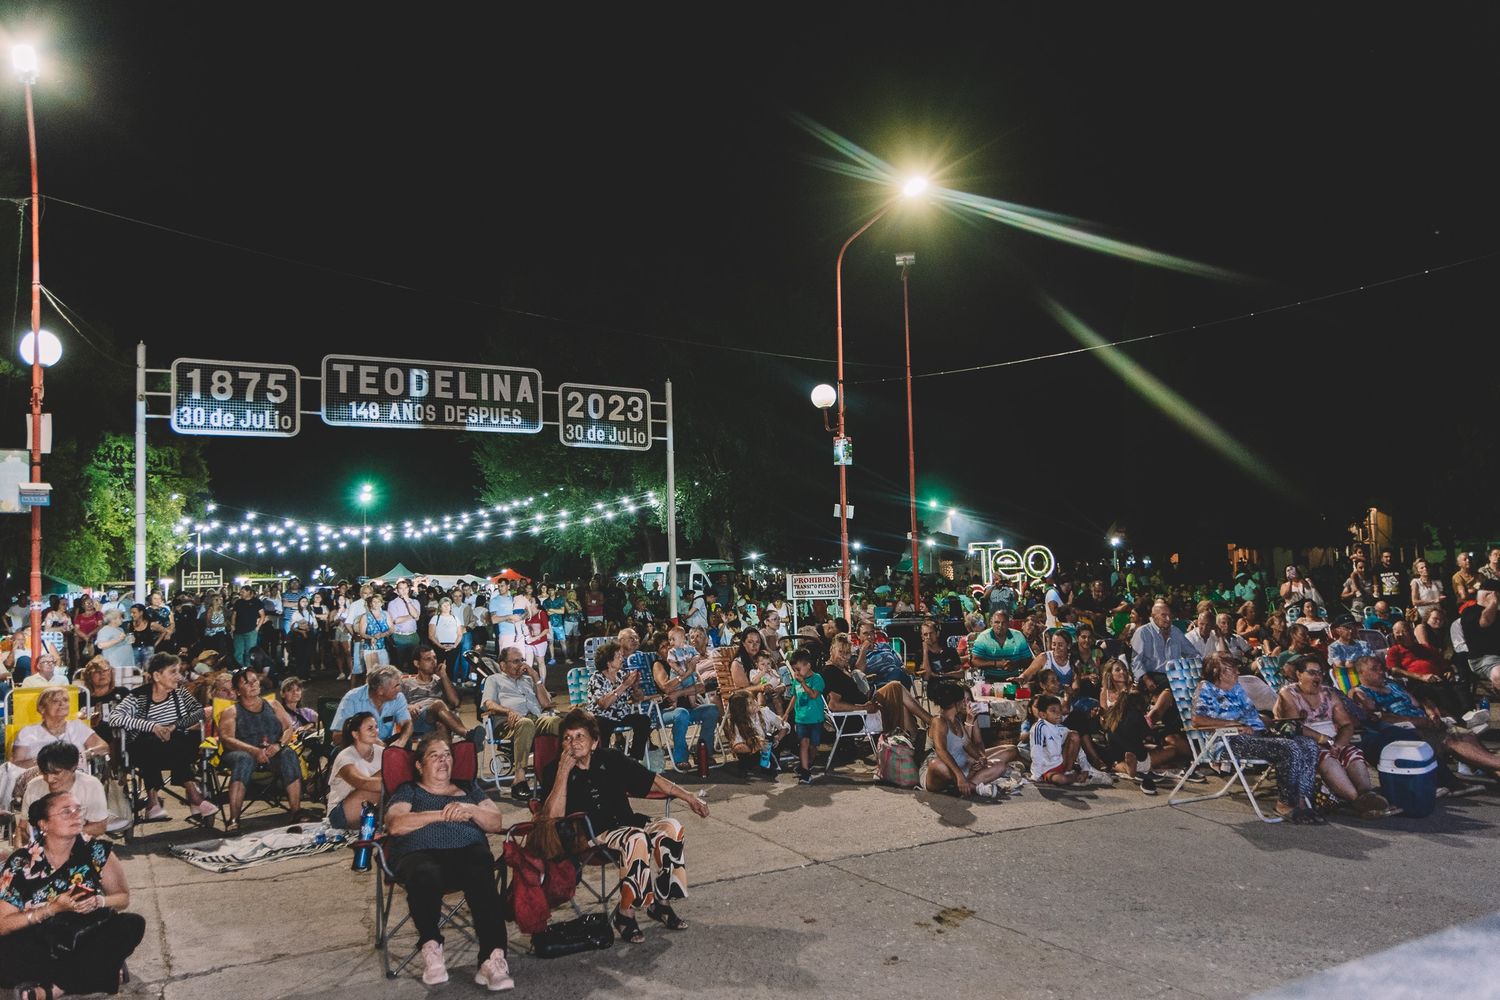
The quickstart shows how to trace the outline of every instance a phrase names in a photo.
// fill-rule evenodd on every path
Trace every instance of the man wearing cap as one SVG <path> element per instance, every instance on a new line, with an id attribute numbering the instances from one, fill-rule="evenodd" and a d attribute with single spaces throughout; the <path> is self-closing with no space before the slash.
<path id="1" fill-rule="evenodd" d="M 1468 650 L 1469 666 L 1476 676 L 1500 689 L 1500 580 L 1484 576 L 1479 582 L 1474 604 L 1464 610 L 1460 617 L 1463 638 Z"/>
<path id="2" fill-rule="evenodd" d="M 1373 651 L 1365 641 L 1353 638 L 1357 620 L 1353 615 L 1345 613 L 1335 618 L 1333 625 L 1334 641 L 1329 644 L 1326 651 L 1326 657 L 1330 668 L 1353 668 L 1355 661 L 1362 657 L 1373 655 Z"/>

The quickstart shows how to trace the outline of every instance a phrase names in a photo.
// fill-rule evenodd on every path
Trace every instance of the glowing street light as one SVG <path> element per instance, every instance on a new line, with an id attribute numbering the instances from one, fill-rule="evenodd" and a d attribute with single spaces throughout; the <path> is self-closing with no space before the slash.
<path id="1" fill-rule="evenodd" d="M 850 245 L 901 201 L 920 195 L 926 188 L 925 179 L 919 184 L 914 177 L 903 186 L 900 198 L 891 199 L 845 241 L 838 252 L 835 269 L 836 315 L 836 380 L 834 400 L 837 405 L 836 441 L 845 443 L 842 452 L 836 447 L 836 454 L 848 455 L 845 413 L 843 329 L 842 318 L 842 262 Z M 848 461 L 836 461 L 839 472 L 839 502 L 843 605 L 845 620 L 853 620 L 852 610 L 848 526 L 849 504 L 847 486 Z"/>
<path id="2" fill-rule="evenodd" d="M 369 544 L 368 509 L 375 499 L 375 489 L 373 484 L 367 482 L 362 484 L 357 495 L 356 499 L 362 513 L 362 535 L 361 540 L 363 551 L 363 568 L 364 576 L 368 579 L 368 556 Z"/>

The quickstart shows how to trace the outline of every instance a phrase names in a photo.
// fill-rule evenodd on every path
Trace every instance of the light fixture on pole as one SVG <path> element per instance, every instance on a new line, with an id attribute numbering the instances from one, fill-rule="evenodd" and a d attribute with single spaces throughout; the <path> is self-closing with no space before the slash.
<path id="1" fill-rule="evenodd" d="M 847 249 L 855 240 L 889 212 L 900 200 L 917 197 L 925 191 L 927 183 L 924 178 L 914 177 L 907 180 L 901 190 L 901 198 L 891 200 L 862 225 L 843 244 L 837 254 L 835 272 L 836 306 L 836 378 L 835 393 L 837 408 L 836 445 L 835 452 L 839 475 L 839 503 L 842 576 L 842 603 L 845 619 L 853 624 L 848 529 L 848 517 L 847 466 L 851 463 L 849 442 L 845 425 L 844 369 L 842 287 L 842 263 Z"/>
<path id="2" fill-rule="evenodd" d="M 906 408 L 908 441 L 909 505 L 912 560 L 912 571 L 913 605 L 919 614 L 922 610 L 919 549 L 917 540 L 918 530 L 914 444 L 913 389 L 911 366 L 908 272 L 915 262 L 915 254 L 910 252 L 895 254 L 895 262 L 900 269 L 903 294 L 903 321 L 904 333 Z M 919 193 L 926 186 L 924 181 L 913 193 Z M 908 189 L 918 180 L 908 181 Z"/>
<path id="3" fill-rule="evenodd" d="M 32 246 L 31 335 L 23 344 L 30 344 L 31 389 L 30 406 L 32 420 L 30 448 L 30 479 L 33 501 L 43 501 L 45 492 L 41 478 L 43 365 L 54 363 L 60 357 L 61 349 L 55 338 L 41 330 L 41 298 L 39 232 L 39 176 L 32 88 L 38 77 L 37 57 L 33 46 L 18 43 L 10 48 L 13 66 L 24 88 L 31 177 L 31 242 Z M 35 664 L 40 654 L 42 599 L 41 594 L 41 502 L 33 502 L 30 507 L 31 523 L 30 624 L 30 661 Z M 56 348 L 49 351 L 48 337 Z M 52 362 L 44 360 L 50 352 Z"/>
<path id="4" fill-rule="evenodd" d="M 369 483 L 363 483 L 360 488 L 357 499 L 362 512 L 362 528 L 361 539 L 363 551 L 363 575 L 368 579 L 368 549 L 369 543 L 368 508 L 374 499 L 374 487 Z"/>
<path id="5" fill-rule="evenodd" d="M 1110 537 L 1109 541 L 1113 554 L 1114 566 L 1117 573 L 1120 567 L 1119 555 L 1120 549 L 1123 543 L 1123 539 L 1118 535 L 1114 535 Z"/>

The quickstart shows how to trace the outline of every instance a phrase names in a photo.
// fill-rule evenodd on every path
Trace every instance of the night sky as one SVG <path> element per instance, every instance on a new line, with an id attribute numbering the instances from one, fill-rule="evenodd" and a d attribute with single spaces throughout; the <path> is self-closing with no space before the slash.
<path id="1" fill-rule="evenodd" d="M 1276 490 L 1204 445 L 1089 354 L 916 382 L 919 493 L 982 515 L 1015 539 L 1092 557 L 1115 522 L 1144 548 L 1331 542 L 1371 503 L 1395 510 L 1398 532 L 1438 515 L 1471 525 L 1500 481 L 1493 455 L 1496 352 L 1493 294 L 1500 276 L 1494 74 L 1500 17 L 1493 5 L 1461 2 L 1373 14 L 1362 8 L 1044 7 L 797 5 L 535 14 L 468 5 L 207 7 L 191 4 L 4 6 L 3 27 L 38 44 L 45 67 L 36 91 L 43 195 L 261 252 L 256 254 L 50 202 L 43 215 L 43 281 L 123 357 L 143 338 L 157 368 L 180 356 L 289 362 L 314 375 L 324 353 L 535 363 L 549 386 L 567 380 L 651 385 L 670 375 L 723 384 L 711 418 L 744 428 L 746 470 L 774 461 L 807 470 L 806 490 L 782 499 L 805 553 L 831 556 L 837 541 L 830 445 L 806 393 L 833 368 L 835 253 L 889 193 L 809 162 L 836 155 L 792 122 L 802 114 L 903 170 L 927 169 L 942 186 L 1061 214 L 1107 236 L 1236 271 L 1244 280 L 1219 281 L 1153 268 L 930 206 L 905 206 L 852 245 L 843 274 L 856 533 L 871 549 L 900 547 L 906 475 L 903 394 L 901 364 L 901 286 L 893 253 L 915 251 L 911 283 L 914 368 L 918 373 L 1030 357 L 1078 346 L 1041 305 L 1049 295 L 1109 341 L 1206 324 L 1417 273 L 1407 280 L 1133 345 L 1123 352 L 1216 421 L 1297 491 Z M 479 499 L 462 434 L 332 429 L 307 416 L 298 439 L 211 444 L 214 492 L 225 504 L 354 522 L 353 485 L 372 474 L 388 485 L 381 521 L 459 509 Z M 102 398 L 97 384 L 67 374 L 67 359 L 47 377 L 60 435 L 84 418 L 130 432 L 130 397 Z M 21 88 L 7 72 L 0 86 L 0 194 L 27 194 Z M 16 241 L 0 225 L 0 264 L 10 273 Z M 49 315 L 72 355 L 90 349 Z"/>

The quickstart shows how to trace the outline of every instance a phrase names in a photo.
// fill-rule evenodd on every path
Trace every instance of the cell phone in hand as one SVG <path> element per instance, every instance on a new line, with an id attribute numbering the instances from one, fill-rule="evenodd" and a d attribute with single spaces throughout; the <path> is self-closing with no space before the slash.
<path id="1" fill-rule="evenodd" d="M 89 886 L 83 885 L 77 885 L 70 892 L 76 900 L 85 900 L 97 895 L 97 891 Z"/>

